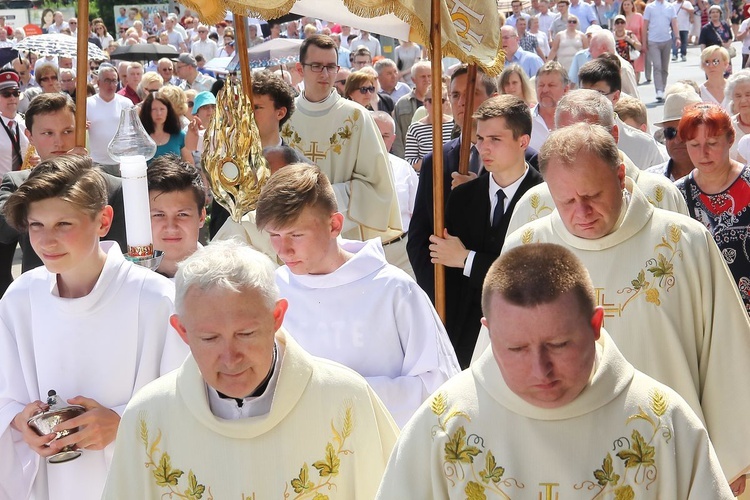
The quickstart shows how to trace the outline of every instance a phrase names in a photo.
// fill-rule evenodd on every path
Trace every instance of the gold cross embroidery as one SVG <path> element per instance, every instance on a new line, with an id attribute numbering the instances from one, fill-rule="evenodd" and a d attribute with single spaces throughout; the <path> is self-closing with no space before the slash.
<path id="1" fill-rule="evenodd" d="M 616 305 L 613 303 L 606 303 L 604 295 L 604 288 L 595 288 L 596 296 L 596 302 L 597 306 L 603 306 L 605 314 L 605 318 L 608 317 L 612 318 L 615 317 L 621 317 L 622 313 L 622 305 Z"/>
<path id="2" fill-rule="evenodd" d="M 555 486 L 559 486 L 559 483 L 539 483 L 545 489 L 544 493 L 539 492 L 538 500 L 559 500 L 559 492 L 555 492 L 554 489 Z M 554 492 L 554 497 L 552 496 Z"/>
<path id="3" fill-rule="evenodd" d="M 310 149 L 302 152 L 311 162 L 316 163 L 320 159 L 325 159 L 327 156 L 327 151 L 322 151 L 318 150 L 318 145 L 317 141 L 310 142 Z"/>

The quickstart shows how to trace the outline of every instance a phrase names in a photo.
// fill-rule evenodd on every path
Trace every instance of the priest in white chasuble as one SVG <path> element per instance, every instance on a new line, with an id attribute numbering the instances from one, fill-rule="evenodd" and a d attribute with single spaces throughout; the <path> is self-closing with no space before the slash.
<path id="1" fill-rule="evenodd" d="M 268 233 L 280 260 L 285 264 L 276 270 L 276 281 L 283 297 L 289 301 L 289 310 L 284 319 L 284 327 L 304 349 L 314 355 L 344 364 L 364 377 L 383 401 L 397 423 L 402 426 L 426 398 L 445 381 L 460 371 L 455 353 L 445 330 L 428 297 L 409 275 L 386 262 L 380 241 L 376 238 L 363 242 L 337 239 L 344 223 L 331 184 L 318 167 L 299 164 L 285 167 L 271 177 L 259 197 L 256 213 L 257 227 Z"/>
<path id="2" fill-rule="evenodd" d="M 325 35 L 314 35 L 305 39 L 300 49 L 300 61 L 296 67 L 303 79 L 304 87 L 295 101 L 295 112 L 281 130 L 283 140 L 320 168 L 328 177 L 334 188 L 338 204 L 345 219 L 343 237 L 354 240 L 364 240 L 380 237 L 384 244 L 403 234 L 399 207 L 386 148 L 376 124 L 368 111 L 357 103 L 340 97 L 334 86 L 338 65 L 337 47 L 332 39 Z"/>
<path id="3" fill-rule="evenodd" d="M 608 98 L 594 90 L 580 89 L 566 93 L 558 104 L 555 115 L 555 123 L 557 129 L 581 122 L 601 125 L 610 131 L 616 143 L 620 135 L 612 104 Z M 688 215 L 687 206 L 681 194 L 674 184 L 666 177 L 641 171 L 624 152 L 619 150 L 621 161 L 625 166 L 625 175 L 633 181 L 646 196 L 649 202 L 656 207 Z M 508 235 L 525 224 L 550 214 L 554 209 L 554 203 L 546 183 L 542 183 L 529 190 L 519 201 L 514 209 L 508 230 Z"/>
<path id="4" fill-rule="evenodd" d="M 596 290 L 597 302 L 605 311 L 605 327 L 627 360 L 640 370 L 676 390 L 704 421 L 726 477 L 737 488 L 750 470 L 750 392 L 741 388 L 750 387 L 750 372 L 746 365 L 750 357 L 750 324 L 734 281 L 711 235 L 700 223 L 686 216 L 654 208 L 639 189 L 625 177 L 614 142 L 605 129 L 596 125 L 581 123 L 560 129 L 551 134 L 540 153 L 540 164 L 556 207 L 552 214 L 522 227 L 507 238 L 504 251 L 521 245 L 539 242 L 557 243 L 567 247 L 582 260 L 590 274 Z"/>
<path id="5" fill-rule="evenodd" d="M 143 388 L 126 408 L 118 433 L 113 460 L 103 499 L 209 498 L 224 499 L 373 499 L 398 431 L 390 415 L 363 378 L 344 366 L 310 356 L 281 327 L 288 303 L 279 297 L 271 262 L 260 253 L 234 241 L 220 241 L 204 247 L 179 264 L 176 280 L 175 314 L 170 320 L 192 351 L 182 367 Z"/>
<path id="6" fill-rule="evenodd" d="M 384 500 L 406 498 L 418 500 L 465 499 L 663 499 L 728 500 L 733 496 L 702 422 L 688 404 L 673 390 L 633 368 L 601 326 L 605 310 L 596 304 L 595 289 L 582 262 L 563 246 L 547 244 L 519 247 L 501 256 L 488 271 L 482 290 L 483 322 L 490 330 L 491 346 L 475 364 L 442 386 L 424 403 L 403 430 L 393 451 L 376 498 Z"/>

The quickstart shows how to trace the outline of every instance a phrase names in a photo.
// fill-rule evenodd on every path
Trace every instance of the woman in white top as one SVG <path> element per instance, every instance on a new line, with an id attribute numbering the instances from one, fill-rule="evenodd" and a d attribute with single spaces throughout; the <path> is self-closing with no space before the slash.
<path id="1" fill-rule="evenodd" d="M 427 113 L 425 117 L 412 123 L 407 130 L 405 142 L 405 154 L 404 159 L 418 172 L 420 171 L 423 158 L 428 153 L 433 152 L 433 142 L 432 131 L 433 129 L 432 90 L 430 86 L 425 94 L 424 103 Z M 450 140 L 454 123 L 452 117 L 443 113 L 442 120 L 442 136 L 443 144 Z M 444 85 L 442 94 L 443 96 L 443 105 L 445 108 L 447 101 L 447 89 Z"/>
<path id="2" fill-rule="evenodd" d="M 411 67 L 418 61 L 422 59 L 422 48 L 414 42 L 409 41 L 399 40 L 399 44 L 394 50 L 394 57 L 402 80 L 411 86 L 413 85 L 411 77 Z"/>
<path id="3" fill-rule="evenodd" d="M 741 138 L 750 132 L 750 70 L 744 69 L 730 76 L 727 81 L 727 85 L 725 94 L 728 101 L 729 101 L 728 110 L 732 117 L 732 122 L 735 132 L 735 140 L 730 150 L 730 159 L 738 159 L 738 154 L 737 149 Z"/>
<path id="4" fill-rule="evenodd" d="M 703 101 L 713 103 L 718 105 L 724 107 L 726 82 L 724 78 L 724 74 L 729 65 L 729 55 L 726 49 L 720 46 L 709 46 L 704 49 L 701 54 L 701 63 L 707 79 L 704 83 L 700 85 L 700 94 Z"/>
<path id="5" fill-rule="evenodd" d="M 539 30 L 539 20 L 537 16 L 532 16 L 528 21 L 528 30 L 530 34 L 534 35 L 537 39 L 538 45 L 545 57 L 549 57 L 548 56 L 551 50 L 547 33 Z"/>
<path id="6" fill-rule="evenodd" d="M 96 23 L 94 30 L 96 36 L 99 40 L 103 50 L 107 50 L 108 48 L 114 41 L 113 37 L 108 33 L 106 26 L 102 23 Z"/>
<path id="7" fill-rule="evenodd" d="M 583 49 L 588 48 L 588 39 L 582 32 L 578 30 L 579 23 L 577 17 L 573 15 L 568 15 L 567 26 L 566 30 L 557 33 L 554 38 L 548 60 L 556 59 L 565 68 L 566 72 L 569 71 L 573 58 L 578 51 Z"/>

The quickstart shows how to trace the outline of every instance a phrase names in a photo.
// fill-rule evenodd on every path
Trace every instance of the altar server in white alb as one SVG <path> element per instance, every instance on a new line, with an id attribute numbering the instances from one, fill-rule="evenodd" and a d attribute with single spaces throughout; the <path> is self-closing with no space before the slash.
<path id="1" fill-rule="evenodd" d="M 176 280 L 176 312 L 171 321 L 192 351 L 182 367 L 148 385 L 135 396 L 123 415 L 103 499 L 213 498 L 220 499 L 317 499 L 366 500 L 374 497 L 398 431 L 386 409 L 362 377 L 344 366 L 308 355 L 282 327 L 288 301 L 279 297 L 273 266 L 267 257 L 234 240 L 209 244 L 179 264 Z"/>
<path id="2" fill-rule="evenodd" d="M 705 424 L 725 474 L 735 491 L 742 492 L 750 466 L 750 390 L 750 372 L 746 365 L 750 357 L 750 322 L 733 278 L 712 236 L 702 224 L 686 216 L 653 207 L 639 188 L 627 178 L 612 136 L 602 126 L 579 123 L 558 130 L 551 134 L 540 152 L 540 165 L 556 207 L 552 214 L 523 226 L 506 239 L 504 250 L 541 241 L 564 245 L 582 260 L 595 284 L 597 305 L 604 307 L 606 328 L 627 360 L 640 370 L 677 391 L 691 406 Z"/>
<path id="3" fill-rule="evenodd" d="M 355 241 L 337 240 L 342 230 L 344 216 L 339 212 L 331 184 L 318 167 L 298 164 L 285 167 L 272 176 L 261 192 L 256 211 L 256 223 L 260 229 L 268 232 L 279 258 L 285 264 L 276 271 L 276 279 L 282 294 L 290 303 L 284 323 L 285 328 L 309 353 L 342 363 L 364 376 L 388 408 L 397 423 L 402 426 L 427 396 L 459 370 L 455 353 L 440 320 L 425 293 L 407 274 L 386 262 L 380 240 Z"/>
<path id="4" fill-rule="evenodd" d="M 101 497 L 119 423 L 126 404 L 138 389 L 181 364 L 188 352 L 168 322 L 173 309 L 174 286 L 168 279 L 125 260 L 117 243 L 99 240 L 109 231 L 113 210 L 107 203 L 107 187 L 103 177 L 87 156 L 62 155 L 39 164 L 5 204 L 5 217 L 17 230 L 27 230 L 34 250 L 45 266 L 26 272 L 10 286 L 0 302 L 0 500 L 45 499 L 97 499 Z M 54 390 L 66 402 L 87 408 L 84 414 L 57 425 L 55 432 L 80 427 L 77 432 L 53 441 L 55 434 L 38 437 L 26 421 L 41 408 L 49 390 Z M 45 458 L 72 444 L 83 451 L 79 458 L 62 464 L 47 464 Z"/>
<path id="5" fill-rule="evenodd" d="M 730 500 L 733 496 L 701 420 L 676 392 L 632 367 L 603 328 L 604 309 L 596 304 L 596 292 L 584 265 L 570 251 L 558 245 L 528 245 L 503 254 L 488 271 L 482 292 L 483 322 L 490 330 L 491 345 L 476 363 L 437 390 L 402 431 L 378 492 L 377 499 L 558 499 Z"/>

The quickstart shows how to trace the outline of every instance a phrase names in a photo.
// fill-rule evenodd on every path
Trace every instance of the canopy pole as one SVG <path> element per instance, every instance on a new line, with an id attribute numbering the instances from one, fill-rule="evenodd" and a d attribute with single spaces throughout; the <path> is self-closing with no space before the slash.
<path id="1" fill-rule="evenodd" d="M 473 63 L 469 63 L 467 70 L 467 79 L 465 97 L 465 111 L 461 128 L 461 141 L 459 161 L 459 173 L 463 175 L 467 175 L 469 170 L 469 159 L 471 146 L 472 120 L 474 101 L 474 91 L 477 75 L 477 66 Z"/>
<path id="2" fill-rule="evenodd" d="M 249 97 L 251 103 L 254 103 L 252 85 L 252 72 L 249 63 L 247 37 L 246 33 L 247 27 L 247 17 L 243 15 L 234 14 L 235 24 L 236 28 L 235 33 L 236 49 L 238 53 L 242 80 L 242 86 L 246 96 Z"/>
<path id="3" fill-rule="evenodd" d="M 77 14 L 79 21 L 79 27 L 77 31 L 77 39 L 76 88 L 75 141 L 77 147 L 86 147 L 86 109 L 88 72 L 89 68 L 88 53 L 89 13 L 89 4 L 88 0 L 79 0 Z"/>
<path id="4" fill-rule="evenodd" d="M 433 144 L 433 200 L 434 234 L 443 238 L 444 226 L 444 192 L 442 130 L 442 52 L 441 29 L 441 0 L 431 0 L 431 27 L 430 31 L 431 59 L 431 79 L 433 102 L 433 128 L 432 132 Z M 445 271 L 443 265 L 435 264 L 434 268 L 435 276 L 435 308 L 444 325 L 446 320 L 445 283 Z"/>

